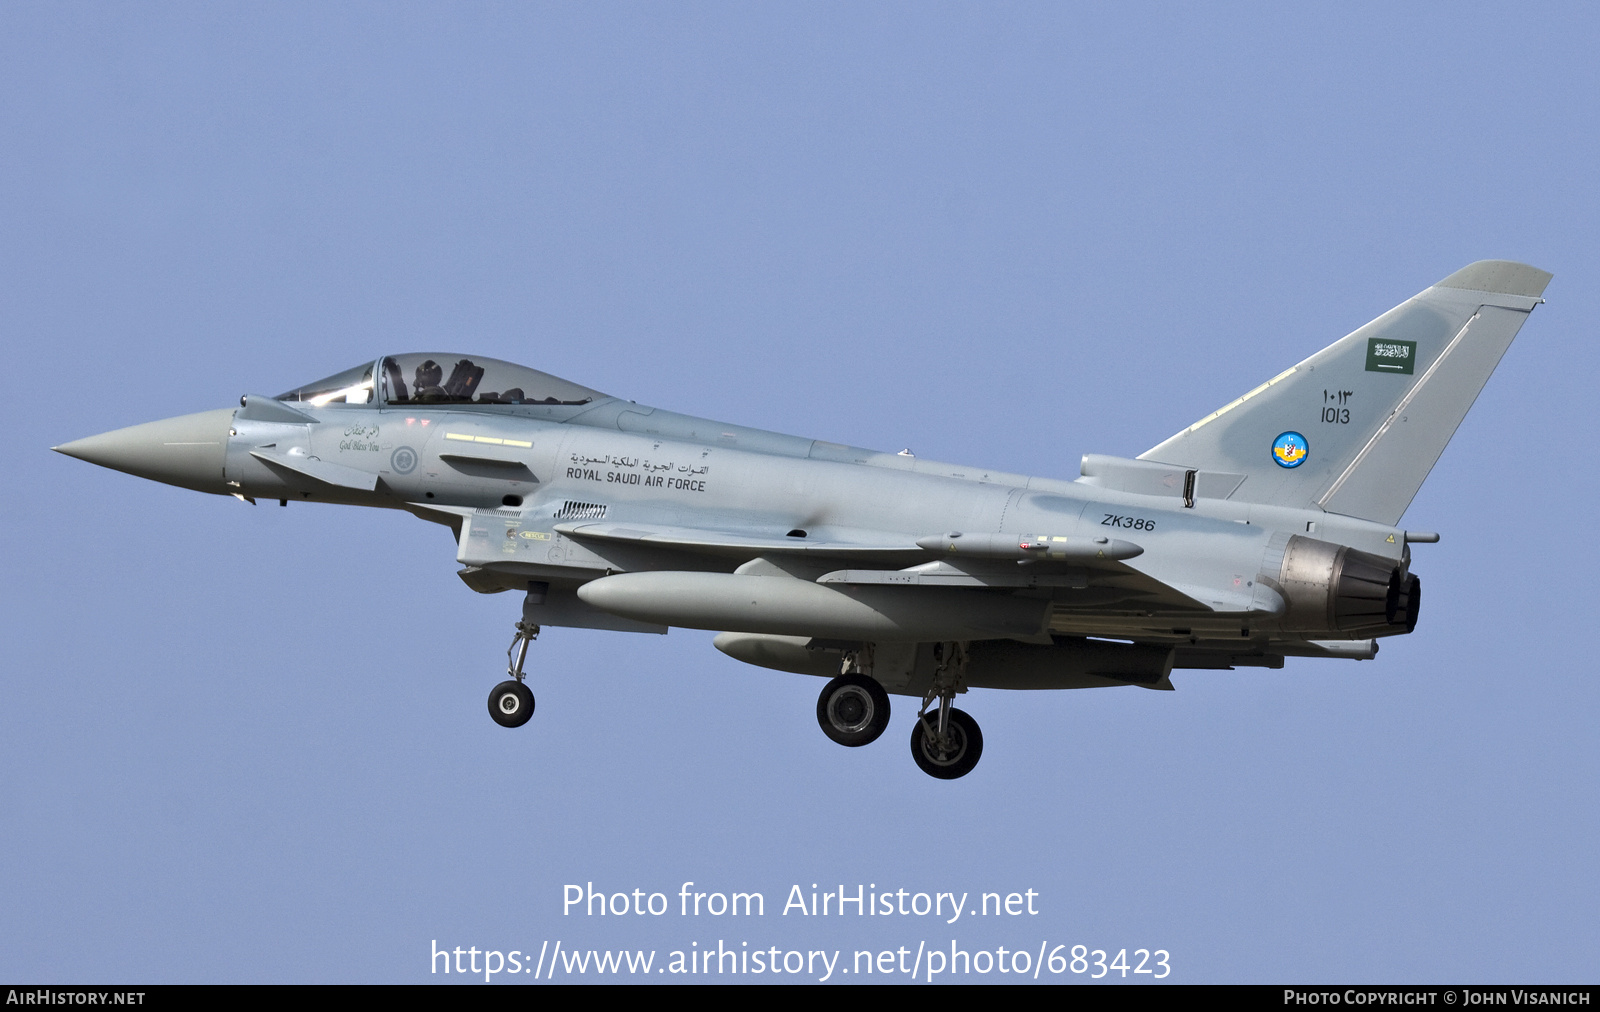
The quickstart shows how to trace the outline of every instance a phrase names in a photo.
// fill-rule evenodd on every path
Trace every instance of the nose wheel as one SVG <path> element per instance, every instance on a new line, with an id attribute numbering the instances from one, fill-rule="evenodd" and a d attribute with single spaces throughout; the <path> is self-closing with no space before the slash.
<path id="1" fill-rule="evenodd" d="M 535 708 L 535 700 L 531 691 L 521 681 L 507 680 L 497 685 L 490 694 L 488 702 L 489 713 L 496 723 L 504 727 L 518 727 L 526 723 L 531 717 Z"/>
<path id="2" fill-rule="evenodd" d="M 502 727 L 519 727 L 528 722 L 535 710 L 535 698 L 524 682 L 524 668 L 528 647 L 538 636 L 539 626 L 519 621 L 516 626 L 516 633 L 509 649 L 507 674 L 511 677 L 495 686 L 489 696 L 488 707 L 491 718 Z"/>

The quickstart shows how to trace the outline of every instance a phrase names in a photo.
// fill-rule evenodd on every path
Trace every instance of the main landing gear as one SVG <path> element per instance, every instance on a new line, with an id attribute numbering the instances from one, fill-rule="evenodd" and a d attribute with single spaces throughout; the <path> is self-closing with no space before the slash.
<path id="1" fill-rule="evenodd" d="M 524 683 L 524 665 L 529 644 L 537 638 L 540 627 L 520 620 L 516 626 L 516 634 L 508 651 L 508 674 L 511 678 L 496 685 L 489 696 L 488 703 L 489 713 L 496 723 L 506 727 L 518 727 L 530 720 L 535 708 L 534 696 Z"/>
<path id="2" fill-rule="evenodd" d="M 935 644 L 935 672 L 912 730 L 910 745 L 914 762 L 928 775 L 941 779 L 956 779 L 970 773 L 982 755 L 982 736 L 978 724 L 970 715 L 952 706 L 955 695 L 966 690 L 963 683 L 968 660 L 965 644 L 956 641 Z M 933 714 L 928 711 L 936 699 L 938 704 Z"/>
<path id="3" fill-rule="evenodd" d="M 929 775 L 941 779 L 956 779 L 965 775 L 975 767 L 982 753 L 982 735 L 976 721 L 962 710 L 950 707 L 942 700 L 936 714 L 920 714 L 912 729 L 911 742 L 912 756 L 919 768 Z"/>
<path id="4" fill-rule="evenodd" d="M 876 679 L 862 672 L 857 652 L 846 653 L 842 666 L 845 671 L 826 685 L 818 698 L 817 719 L 825 735 L 837 743 L 849 747 L 863 746 L 877 739 L 887 727 L 890 715 L 890 701 L 887 693 Z"/>
<path id="5" fill-rule="evenodd" d="M 934 644 L 934 675 L 912 729 L 911 748 L 913 759 L 926 774 L 941 779 L 957 779 L 972 771 L 982 755 L 982 733 L 975 719 L 951 705 L 956 694 L 966 691 L 963 681 L 967 663 L 965 643 L 946 642 Z M 875 741 L 887 727 L 890 713 L 889 695 L 872 675 L 873 650 L 869 644 L 861 650 L 844 654 L 840 675 L 829 681 L 818 698 L 817 717 L 821 729 L 831 740 L 848 747 L 859 747 Z"/>

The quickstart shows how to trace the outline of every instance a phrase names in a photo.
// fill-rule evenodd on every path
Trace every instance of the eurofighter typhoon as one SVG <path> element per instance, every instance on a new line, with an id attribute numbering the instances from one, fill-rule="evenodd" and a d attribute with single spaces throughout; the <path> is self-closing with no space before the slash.
<path id="1" fill-rule="evenodd" d="M 823 733 L 844 747 L 871 744 L 888 727 L 892 694 L 919 701 L 909 735 L 913 761 L 930 776 L 953 780 L 973 770 L 984 746 L 978 723 L 952 702 L 970 689 L 1063 689 L 1118 686 L 1170 689 L 1173 669 L 1282 668 L 1286 657 L 1374 659 L 1380 638 L 1414 631 L 1422 597 L 1409 546 L 1439 537 L 1396 525 L 1553 275 L 1525 264 L 1486 260 L 1468 266 L 1132 459 L 1088 454 L 1075 481 L 965 467 L 731 425 L 640 405 L 520 365 L 454 353 L 391 354 L 275 397 L 246 394 L 237 406 L 133 426 L 55 447 L 64 454 L 157 481 L 246 500 L 311 501 L 403 509 L 455 532 L 460 576 L 474 591 L 522 595 L 507 676 L 489 695 L 489 715 L 505 728 L 526 724 L 535 708 L 523 671 L 529 645 L 546 625 L 664 634 L 672 626 L 719 631 L 715 647 L 746 663 L 827 678 L 815 711 Z"/>

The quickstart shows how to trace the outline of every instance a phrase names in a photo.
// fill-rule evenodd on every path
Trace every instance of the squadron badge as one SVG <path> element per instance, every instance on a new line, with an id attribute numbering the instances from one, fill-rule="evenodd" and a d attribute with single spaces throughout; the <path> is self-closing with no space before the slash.
<path id="1" fill-rule="evenodd" d="M 1294 431 L 1286 431 L 1279 435 L 1272 444 L 1272 457 L 1278 465 L 1285 468 L 1294 468 L 1303 463 L 1308 456 L 1309 448 L 1307 441 L 1303 435 Z"/>

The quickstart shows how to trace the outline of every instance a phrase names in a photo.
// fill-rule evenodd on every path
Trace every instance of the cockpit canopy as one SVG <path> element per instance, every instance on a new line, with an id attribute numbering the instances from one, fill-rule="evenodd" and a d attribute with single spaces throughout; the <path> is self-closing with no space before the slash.
<path id="1" fill-rule="evenodd" d="M 279 400 L 304 402 L 314 406 L 329 404 L 452 405 L 582 405 L 603 397 L 601 393 L 532 369 L 494 359 L 439 353 L 417 353 L 384 357 L 377 362 L 356 367 L 277 396 Z"/>

